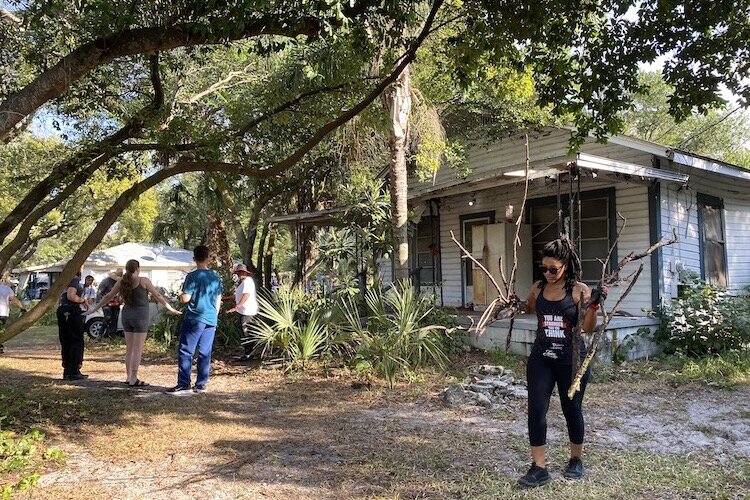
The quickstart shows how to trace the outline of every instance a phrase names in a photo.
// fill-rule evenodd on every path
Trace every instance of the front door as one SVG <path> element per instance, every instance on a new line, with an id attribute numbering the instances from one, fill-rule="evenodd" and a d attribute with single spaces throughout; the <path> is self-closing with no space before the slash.
<path id="1" fill-rule="evenodd" d="M 482 226 L 488 224 L 493 224 L 495 221 L 495 213 L 493 211 L 481 213 L 461 216 L 461 241 L 463 246 L 473 255 L 472 240 L 473 228 L 477 226 Z M 472 262 L 468 259 L 464 259 L 461 266 L 462 290 L 462 302 L 465 307 L 473 301 L 473 289 Z"/>

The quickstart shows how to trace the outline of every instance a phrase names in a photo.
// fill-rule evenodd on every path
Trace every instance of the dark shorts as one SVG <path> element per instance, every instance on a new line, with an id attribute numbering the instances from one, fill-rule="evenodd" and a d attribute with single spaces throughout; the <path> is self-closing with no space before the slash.
<path id="1" fill-rule="evenodd" d="M 125 306 L 122 310 L 121 317 L 124 332 L 129 333 L 140 333 L 147 332 L 150 325 L 148 307 L 142 308 L 141 307 L 135 308 Z"/>

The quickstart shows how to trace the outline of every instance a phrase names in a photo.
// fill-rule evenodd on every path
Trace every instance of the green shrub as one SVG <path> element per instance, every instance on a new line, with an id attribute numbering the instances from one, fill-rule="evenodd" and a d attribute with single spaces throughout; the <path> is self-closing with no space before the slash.
<path id="1" fill-rule="evenodd" d="M 229 348 L 235 348 L 240 346 L 242 338 L 242 329 L 239 320 L 239 315 L 236 313 L 227 313 L 220 310 L 216 329 L 214 345 Z"/>
<path id="2" fill-rule="evenodd" d="M 449 360 L 444 351 L 446 339 L 446 327 L 432 324 L 427 320 L 434 311 L 433 299 L 429 295 L 417 293 L 409 281 L 404 281 L 385 292 L 378 289 L 370 289 L 365 296 L 364 311 L 366 318 L 364 322 L 357 303 L 353 298 L 342 299 L 340 306 L 344 316 L 343 329 L 352 336 L 355 351 L 354 366 L 360 370 L 370 368 L 384 377 L 392 388 L 399 374 L 403 376 L 430 362 L 443 366 Z"/>
<path id="3" fill-rule="evenodd" d="M 669 306 L 664 308 L 662 325 L 655 337 L 656 341 L 663 345 L 668 353 L 679 353 L 695 357 L 744 349 L 750 344 L 750 311 L 747 297 L 733 297 L 728 295 L 725 290 L 704 283 L 694 278 L 692 286 L 687 287 L 683 296 L 673 300 Z"/>
<path id="4" fill-rule="evenodd" d="M 274 300 L 260 296 L 258 298 L 259 307 L 258 320 L 254 322 L 251 337 L 263 350 L 265 354 L 276 352 L 284 358 L 288 369 L 300 368 L 304 369 L 311 360 L 346 350 L 345 345 L 347 339 L 329 326 L 336 323 L 330 301 L 299 290 L 279 289 Z"/>
<path id="5" fill-rule="evenodd" d="M 170 346 L 176 345 L 176 344 L 179 339 L 179 331 L 182 319 L 183 316 L 177 316 L 165 313 L 160 315 L 159 319 L 152 325 L 150 329 L 156 342 L 163 345 Z"/>

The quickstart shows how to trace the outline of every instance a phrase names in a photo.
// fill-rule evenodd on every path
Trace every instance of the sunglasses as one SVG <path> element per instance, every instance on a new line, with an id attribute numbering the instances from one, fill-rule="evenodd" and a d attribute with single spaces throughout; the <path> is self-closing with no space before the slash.
<path id="1" fill-rule="evenodd" d="M 560 268 L 554 267 L 550 267 L 540 266 L 539 268 L 542 273 L 548 273 L 554 276 L 555 275 L 560 271 Z"/>

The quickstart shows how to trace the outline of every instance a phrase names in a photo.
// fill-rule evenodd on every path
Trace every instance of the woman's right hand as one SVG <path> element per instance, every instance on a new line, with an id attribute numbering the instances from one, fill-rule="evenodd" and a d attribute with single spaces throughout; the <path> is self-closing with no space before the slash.
<path id="1" fill-rule="evenodd" d="M 165 308 L 166 308 L 169 313 L 173 315 L 180 315 L 184 314 L 180 311 L 176 309 L 172 306 L 170 304 L 166 304 Z"/>

